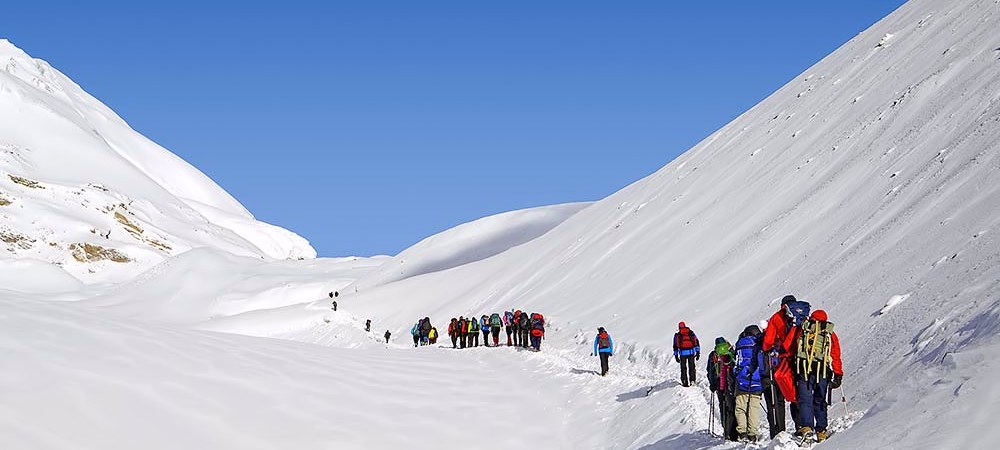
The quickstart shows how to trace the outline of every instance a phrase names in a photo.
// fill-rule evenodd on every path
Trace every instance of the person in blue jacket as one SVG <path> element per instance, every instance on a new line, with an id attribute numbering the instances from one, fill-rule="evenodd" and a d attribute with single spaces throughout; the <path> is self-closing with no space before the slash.
<path id="1" fill-rule="evenodd" d="M 745 328 L 735 346 L 735 364 L 733 369 L 736 382 L 736 404 L 735 409 L 738 435 L 740 440 L 746 442 L 755 442 L 759 439 L 757 434 L 762 396 L 765 384 L 763 373 L 765 365 L 764 358 L 764 353 L 761 348 L 762 333 L 757 325 L 750 325 Z"/>
<path id="2" fill-rule="evenodd" d="M 605 376 L 609 369 L 608 361 L 610 356 L 613 356 L 614 349 L 612 340 L 610 336 L 606 331 L 604 327 L 599 327 L 597 335 L 594 341 L 594 349 L 593 354 L 600 356 L 601 368 L 600 376 Z"/>

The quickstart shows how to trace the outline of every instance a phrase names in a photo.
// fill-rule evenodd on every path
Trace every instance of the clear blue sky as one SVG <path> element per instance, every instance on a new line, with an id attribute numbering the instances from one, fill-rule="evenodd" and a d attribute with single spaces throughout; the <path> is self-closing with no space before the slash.
<path id="1" fill-rule="evenodd" d="M 0 17 L 0 34 L 34 56 L 49 61 L 125 118 L 133 127 L 204 171 L 262 220 L 294 230 L 310 240 L 321 256 L 392 254 L 438 231 L 493 213 L 541 205 L 603 198 L 661 167 L 904 2 L 900 0 L 779 1 L 403 1 L 161 2 L 55 1 L 7 2 Z"/>

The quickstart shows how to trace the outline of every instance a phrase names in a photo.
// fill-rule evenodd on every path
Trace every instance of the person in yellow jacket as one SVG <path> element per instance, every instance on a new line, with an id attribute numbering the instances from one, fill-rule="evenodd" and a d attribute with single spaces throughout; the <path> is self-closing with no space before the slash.
<path id="1" fill-rule="evenodd" d="M 437 333 L 436 327 L 432 327 L 428 334 L 429 343 L 432 345 L 437 343 L 436 342 L 438 337 L 438 331 Z"/>

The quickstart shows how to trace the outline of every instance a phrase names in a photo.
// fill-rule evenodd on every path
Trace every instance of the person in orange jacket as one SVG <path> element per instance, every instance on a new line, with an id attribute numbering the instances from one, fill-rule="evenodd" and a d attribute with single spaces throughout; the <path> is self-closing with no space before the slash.
<path id="1" fill-rule="evenodd" d="M 787 358 L 787 352 L 783 350 L 784 341 L 792 326 L 785 306 L 798 300 L 792 295 L 787 295 L 782 298 L 780 309 L 773 314 L 767 322 L 761 347 L 766 356 L 765 360 L 768 377 L 773 381 L 775 369 L 779 367 L 783 358 Z M 778 434 L 785 430 L 785 398 L 780 389 L 772 382 L 764 391 L 764 396 L 770 433 L 772 439 Z M 790 405 L 793 421 L 797 424 L 797 405 L 793 401 Z"/>
<path id="2" fill-rule="evenodd" d="M 813 438 L 817 441 L 824 441 L 828 436 L 827 426 L 828 390 L 839 388 L 843 378 L 843 370 L 839 338 L 835 332 L 833 323 L 829 322 L 827 313 L 823 310 L 816 310 L 811 314 L 810 318 L 786 336 L 785 346 L 791 355 L 792 371 L 794 375 L 798 408 L 798 433 L 807 439 Z"/>

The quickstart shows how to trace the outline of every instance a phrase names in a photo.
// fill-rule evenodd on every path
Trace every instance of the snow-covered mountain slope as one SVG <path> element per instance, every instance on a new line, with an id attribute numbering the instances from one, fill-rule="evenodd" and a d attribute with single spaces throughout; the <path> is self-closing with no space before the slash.
<path id="1" fill-rule="evenodd" d="M 315 252 L 304 239 L 283 229 L 257 221 L 234 199 L 201 172 L 131 129 L 121 118 L 47 63 L 30 57 L 7 41 L 0 39 L 0 216 L 4 224 L 0 225 L 0 258 L 33 258 L 57 264 L 85 282 L 122 281 L 173 255 L 198 247 L 211 247 L 242 255 L 278 259 L 315 257 Z"/>

